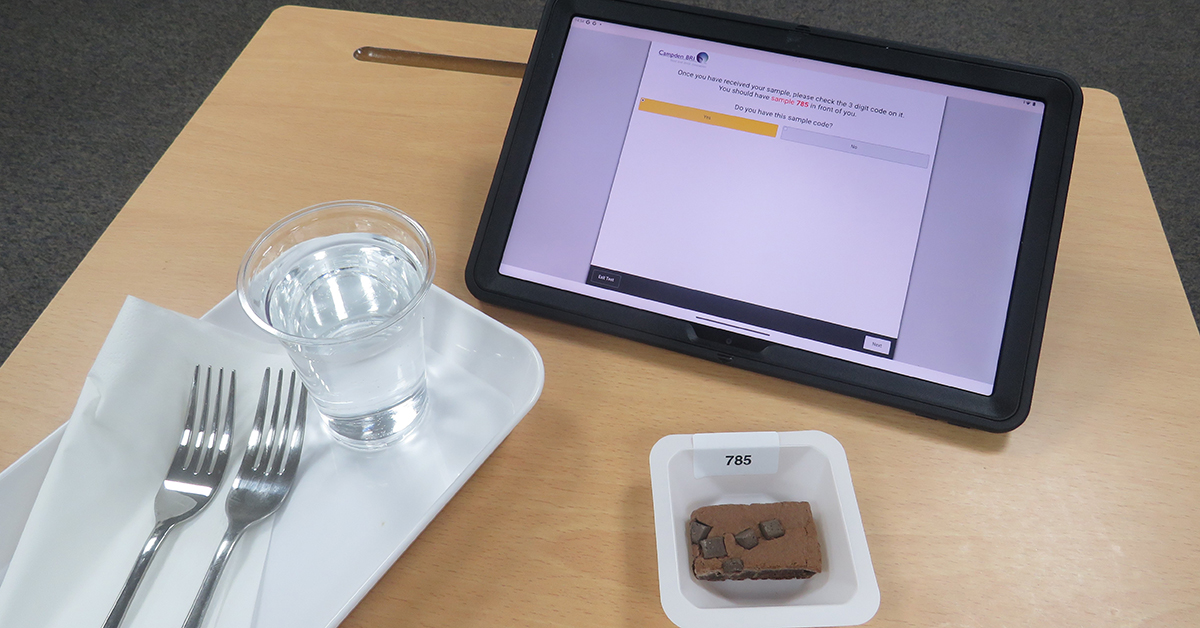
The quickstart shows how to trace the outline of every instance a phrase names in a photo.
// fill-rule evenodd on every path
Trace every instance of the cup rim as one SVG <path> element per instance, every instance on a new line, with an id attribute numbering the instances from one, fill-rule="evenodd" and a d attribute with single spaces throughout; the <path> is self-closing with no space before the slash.
<path id="1" fill-rule="evenodd" d="M 388 329 L 404 318 L 420 305 L 432 284 L 436 269 L 436 255 L 432 242 L 424 227 L 413 218 L 396 207 L 375 201 L 352 199 L 345 199 L 316 204 L 299 210 L 280 219 L 261 233 L 247 250 L 239 267 L 236 289 L 238 300 L 243 311 L 256 326 L 280 340 L 290 343 L 321 346 L 339 345 L 369 338 Z M 248 295 L 249 269 L 253 258 L 264 242 L 288 225 L 311 214 L 346 206 L 360 207 L 390 215 L 409 226 L 415 231 L 428 259 L 426 273 L 414 296 L 406 306 L 381 324 L 364 332 L 336 338 L 314 338 L 290 334 L 274 327 L 260 316 L 250 304 Z"/>

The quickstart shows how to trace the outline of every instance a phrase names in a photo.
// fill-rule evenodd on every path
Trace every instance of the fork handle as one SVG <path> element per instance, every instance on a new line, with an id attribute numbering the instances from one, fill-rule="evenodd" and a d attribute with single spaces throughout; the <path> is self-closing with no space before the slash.
<path id="1" fill-rule="evenodd" d="M 119 628 L 127 611 L 148 568 L 167 534 L 176 522 L 163 521 L 156 524 L 138 556 L 121 592 L 104 624 L 104 628 Z"/>
<path id="2" fill-rule="evenodd" d="M 182 628 L 200 628 L 208 606 L 215 592 L 217 584 L 235 545 L 247 527 L 231 523 L 224 536 L 205 575 L 194 602 L 184 623 Z"/>

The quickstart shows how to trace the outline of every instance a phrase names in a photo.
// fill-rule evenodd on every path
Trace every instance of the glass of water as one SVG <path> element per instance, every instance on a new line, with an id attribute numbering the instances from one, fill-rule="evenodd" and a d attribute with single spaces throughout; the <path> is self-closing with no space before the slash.
<path id="1" fill-rule="evenodd" d="M 369 201 L 337 201 L 309 207 L 281 220 L 260 236 L 243 259 L 236 288 L 241 305 L 254 322 L 283 343 L 329 428 L 337 439 L 354 447 L 368 449 L 382 447 L 412 433 L 426 413 L 428 402 L 423 335 L 422 301 L 432 283 L 435 267 L 434 249 L 423 227 L 395 207 Z"/>

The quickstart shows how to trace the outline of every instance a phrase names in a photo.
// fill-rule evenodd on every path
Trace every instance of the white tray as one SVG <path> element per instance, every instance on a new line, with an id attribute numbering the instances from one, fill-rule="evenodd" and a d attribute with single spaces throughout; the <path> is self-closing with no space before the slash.
<path id="1" fill-rule="evenodd" d="M 529 411 L 540 396 L 545 374 L 540 356 L 530 341 L 435 286 L 426 297 L 425 336 L 432 411 L 412 438 L 377 452 L 357 452 L 335 443 L 325 429 L 310 430 L 305 443 L 305 464 L 300 480 L 275 521 L 256 616 L 256 625 L 296 628 L 329 628 L 337 626 Z M 58 429 L 0 474 L 0 581 L 4 575 L 63 431 Z M 232 294 L 201 318 L 233 331 L 265 337 L 244 314 Z"/>

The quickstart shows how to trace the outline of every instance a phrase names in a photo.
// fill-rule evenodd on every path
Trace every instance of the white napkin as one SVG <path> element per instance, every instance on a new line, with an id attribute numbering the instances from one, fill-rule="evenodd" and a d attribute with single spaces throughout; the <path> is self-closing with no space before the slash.
<path id="1" fill-rule="evenodd" d="M 264 368 L 291 368 L 281 346 L 251 339 L 129 297 L 120 312 L 88 376 L 0 588 L 0 626 L 61 627 L 101 626 L 155 523 L 152 503 L 172 459 L 182 427 L 194 365 L 213 366 L 214 380 L 218 368 L 237 370 L 234 445 L 221 489 L 200 514 L 176 526 L 166 538 L 142 583 L 123 625 L 127 628 L 181 626 L 227 524 L 224 499 L 238 468 L 253 419 Z M 236 548 L 206 617 L 205 627 L 248 628 L 252 625 L 273 518 L 248 529 Z"/>

